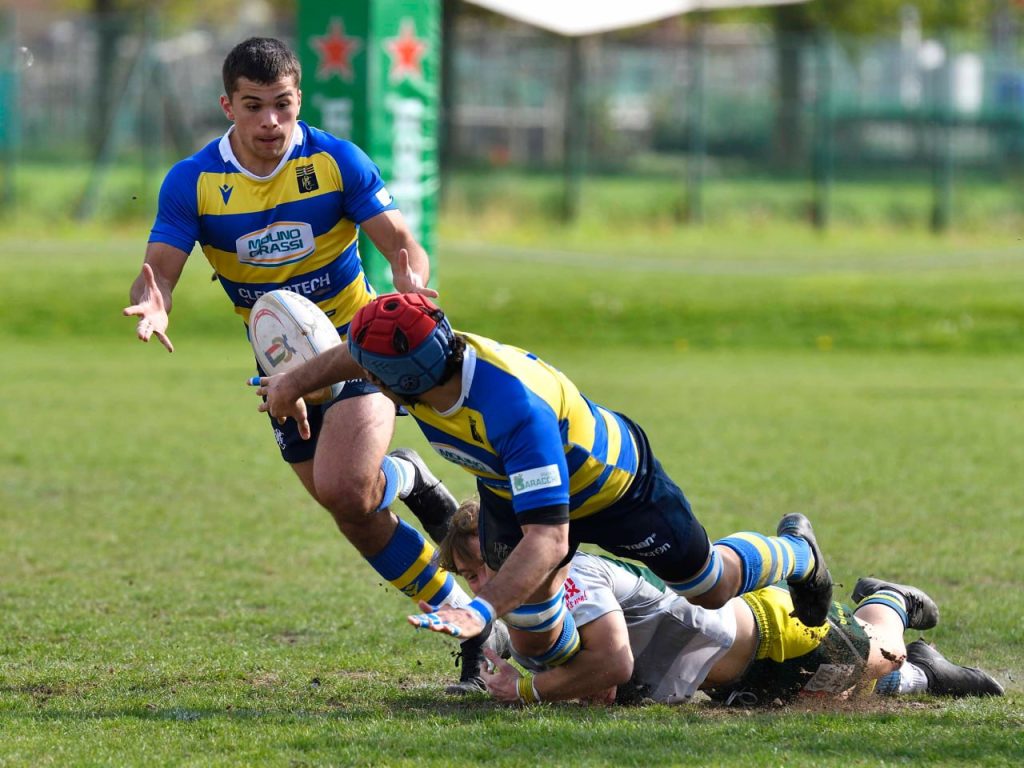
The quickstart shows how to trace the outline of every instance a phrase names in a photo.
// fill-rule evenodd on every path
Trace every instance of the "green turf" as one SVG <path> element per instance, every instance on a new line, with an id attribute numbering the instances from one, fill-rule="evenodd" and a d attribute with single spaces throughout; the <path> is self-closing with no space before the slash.
<path id="1" fill-rule="evenodd" d="M 986 667 L 1008 688 L 999 701 L 918 701 L 853 708 L 811 705 L 747 714 L 696 706 L 603 710 L 548 705 L 527 712 L 443 698 L 438 685 L 455 674 L 448 644 L 405 627 L 406 602 L 384 588 L 280 463 L 263 417 L 243 385 L 252 364 L 238 324 L 199 256 L 190 263 L 175 303 L 173 355 L 136 343 L 120 308 L 138 265 L 144 232 L 52 239 L 12 235 L 0 260 L 2 350 L 0 415 L 9 428 L 0 448 L 0 765 L 737 765 L 1016 765 L 1024 742 L 1024 534 L 1019 475 L 1024 462 L 1023 263 L 1014 240 L 939 240 L 916 236 L 845 235 L 818 240 L 794 229 L 673 235 L 644 244 L 636 232 L 619 232 L 595 242 L 572 230 L 554 233 L 544 249 L 506 233 L 503 246 L 471 240 L 449 221 L 440 255 L 444 302 L 457 325 L 527 345 L 569 373 L 593 398 L 638 418 L 713 537 L 741 528 L 772 529 L 779 515 L 798 508 L 811 515 L 844 592 L 865 572 L 921 584 L 941 603 L 943 621 L 929 635 L 950 657 Z M 459 496 L 472 491 L 467 475 L 432 461 Z M 400 423 L 397 441 L 424 449 L 413 424 Z"/>

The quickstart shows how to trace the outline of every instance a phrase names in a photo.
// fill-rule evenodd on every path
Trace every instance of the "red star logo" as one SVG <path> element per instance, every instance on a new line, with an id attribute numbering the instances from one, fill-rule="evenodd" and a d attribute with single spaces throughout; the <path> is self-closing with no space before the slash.
<path id="1" fill-rule="evenodd" d="M 345 35 L 344 22 L 341 18 L 331 18 L 326 34 L 318 36 L 310 36 L 309 44 L 317 53 L 319 57 L 319 63 L 315 77 L 320 80 L 327 80 L 333 75 L 337 76 L 346 81 L 351 82 L 354 76 L 351 59 L 363 47 L 360 38 Z"/>
<path id="2" fill-rule="evenodd" d="M 401 21 L 398 36 L 385 39 L 384 45 L 386 50 L 391 58 L 391 67 L 389 75 L 389 79 L 393 84 L 407 78 L 423 79 L 422 59 L 429 49 L 428 43 L 416 37 L 415 23 L 410 19 L 406 18 Z"/>
<path id="3" fill-rule="evenodd" d="M 580 592 L 579 588 L 575 584 L 572 578 L 567 578 L 564 583 L 565 595 L 566 601 L 578 595 Z"/>

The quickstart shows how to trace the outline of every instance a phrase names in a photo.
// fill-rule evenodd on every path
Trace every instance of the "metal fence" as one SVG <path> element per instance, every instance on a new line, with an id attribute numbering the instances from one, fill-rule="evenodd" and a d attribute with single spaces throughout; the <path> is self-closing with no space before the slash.
<path id="1" fill-rule="evenodd" d="M 450 60 L 445 116 L 445 184 L 455 191 L 475 174 L 505 173 L 518 179 L 555 178 L 561 186 L 557 214 L 575 216 L 592 185 L 610 177 L 668 183 L 678 218 L 696 220 L 708 217 L 708 191 L 754 184 L 797 185 L 799 202 L 787 213 L 824 226 L 832 219 L 836 191 L 854 184 L 916 184 L 923 201 L 914 215 L 940 230 L 958 219 L 958 190 L 983 183 L 989 195 L 1000 193 L 999 211 L 1016 217 L 1019 205 L 1015 190 L 1024 155 L 1024 70 L 1013 46 L 978 50 L 949 35 L 931 40 L 908 33 L 893 39 L 840 39 L 824 36 L 779 40 L 765 27 L 670 23 L 630 33 L 571 40 L 476 15 L 457 19 L 445 48 Z M 274 34 L 290 40 L 294 29 L 281 23 L 171 32 L 155 14 L 116 17 L 104 28 L 88 16 L 48 18 L 26 12 L 4 15 L 0 24 L 0 144 L 3 148 L 1 192 L 9 210 L 51 204 L 32 191 L 44 168 L 60 168 L 69 188 L 65 207 L 83 217 L 111 211 L 104 199 L 119 169 L 133 168 L 134 185 L 151 195 L 168 164 L 224 131 L 225 121 L 218 106 L 220 65 L 226 51 L 246 34 Z M 483 183 L 473 187 L 476 205 L 488 187 Z"/>

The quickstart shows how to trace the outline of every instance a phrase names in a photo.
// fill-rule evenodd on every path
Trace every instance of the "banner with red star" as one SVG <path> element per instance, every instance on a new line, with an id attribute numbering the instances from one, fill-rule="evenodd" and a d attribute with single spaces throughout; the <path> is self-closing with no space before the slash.
<path id="1" fill-rule="evenodd" d="M 398 36 L 384 39 L 384 47 L 391 59 L 391 64 L 389 72 L 389 79 L 391 83 L 397 83 L 407 79 L 423 80 L 423 58 L 429 53 L 429 45 L 426 40 L 417 37 L 414 19 L 404 17 L 400 22 Z"/>
<path id="2" fill-rule="evenodd" d="M 337 76 L 347 82 L 352 82 L 354 77 L 352 58 L 363 46 L 360 38 L 345 35 L 344 19 L 331 17 L 326 34 L 309 37 L 309 44 L 316 51 L 319 58 L 316 74 L 317 80 L 326 80 L 333 76 Z"/>

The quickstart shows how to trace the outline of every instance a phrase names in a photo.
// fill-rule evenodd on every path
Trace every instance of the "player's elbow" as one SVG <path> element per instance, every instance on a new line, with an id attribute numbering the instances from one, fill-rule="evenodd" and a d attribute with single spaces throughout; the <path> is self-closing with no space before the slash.
<path id="1" fill-rule="evenodd" d="M 609 660 L 607 667 L 607 673 L 609 677 L 608 685 L 614 685 L 618 686 L 627 683 L 631 678 L 633 674 L 634 664 L 632 654 L 627 651 L 624 653 L 613 654 Z"/>

